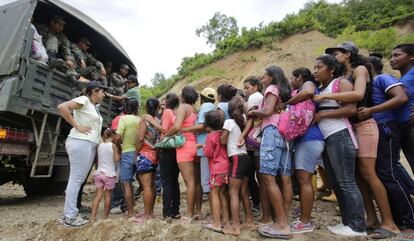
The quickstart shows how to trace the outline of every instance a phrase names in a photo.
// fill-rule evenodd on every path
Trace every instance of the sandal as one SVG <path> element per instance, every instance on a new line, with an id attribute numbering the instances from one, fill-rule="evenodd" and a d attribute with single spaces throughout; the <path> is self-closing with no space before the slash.
<path id="1" fill-rule="evenodd" d="M 265 225 L 258 228 L 258 232 L 262 235 L 266 237 L 272 238 L 285 239 L 290 239 L 292 236 L 289 234 L 283 234 L 278 231 L 278 230 L 273 227 L 273 225 Z"/>
<path id="2" fill-rule="evenodd" d="M 138 215 L 134 217 L 129 219 L 131 221 L 135 223 L 142 223 L 146 221 L 147 221 L 144 215 L 140 216 L 138 216 Z"/>
<path id="3" fill-rule="evenodd" d="M 385 239 L 392 238 L 397 236 L 397 234 L 383 228 L 376 228 L 369 237 L 372 239 Z"/>
<path id="4" fill-rule="evenodd" d="M 210 223 L 203 225 L 203 228 L 219 233 L 223 233 L 223 229 L 222 231 L 221 227 L 219 228 L 214 227 L 214 225 Z"/>

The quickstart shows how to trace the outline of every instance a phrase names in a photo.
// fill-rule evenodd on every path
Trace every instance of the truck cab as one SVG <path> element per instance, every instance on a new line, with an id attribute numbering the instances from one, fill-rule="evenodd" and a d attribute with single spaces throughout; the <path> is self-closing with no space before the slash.
<path id="1" fill-rule="evenodd" d="M 64 33 L 73 42 L 80 36 L 89 38 L 92 43 L 92 48 L 101 62 L 111 61 L 115 67 L 125 64 L 129 65 L 132 73 L 136 72 L 135 66 L 119 43 L 103 28 L 89 17 L 78 10 L 63 2 L 56 0 L 7 0 L 0 3 L 0 75 L 0 185 L 11 181 L 23 185 L 27 195 L 41 195 L 62 194 L 65 190 L 69 174 L 69 165 L 68 156 L 65 149 L 65 140 L 71 128 L 59 115 L 57 109 L 58 104 L 79 96 L 79 91 L 70 84 L 64 73 L 50 67 L 46 64 L 30 58 L 34 31 L 29 27 L 33 18 L 33 23 L 48 23 L 50 16 L 54 14 L 62 16 L 66 22 Z M 99 109 L 104 120 L 103 127 L 107 127 L 118 113 L 117 108 L 119 104 L 110 102 L 109 98 L 105 98 Z"/>

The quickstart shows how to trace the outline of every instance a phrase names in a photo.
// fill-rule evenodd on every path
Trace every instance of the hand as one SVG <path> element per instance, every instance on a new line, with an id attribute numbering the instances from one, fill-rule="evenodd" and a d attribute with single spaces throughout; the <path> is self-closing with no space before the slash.
<path id="1" fill-rule="evenodd" d="M 109 97 L 109 98 L 113 97 L 113 95 L 107 92 L 105 92 L 105 96 Z"/>
<path id="2" fill-rule="evenodd" d="M 85 62 L 86 61 L 82 60 L 80 62 L 80 67 L 81 69 L 85 69 L 87 67 Z"/>
<path id="3" fill-rule="evenodd" d="M 236 145 L 236 146 L 240 148 L 241 147 L 245 145 L 245 139 L 240 136 L 238 139 L 238 141 Z"/>
<path id="4" fill-rule="evenodd" d="M 142 118 L 146 121 L 150 122 L 150 124 L 153 120 L 154 122 L 154 119 L 151 115 L 147 114 L 143 115 Z"/>
<path id="5" fill-rule="evenodd" d="M 321 114 L 319 113 L 315 113 L 312 123 L 313 124 L 311 125 L 316 124 L 319 122 L 320 122 L 321 118 Z"/>
<path id="6" fill-rule="evenodd" d="M 365 119 L 369 119 L 367 118 L 371 117 L 372 113 L 370 108 L 363 107 L 359 107 L 361 108 L 358 108 L 358 114 L 357 112 L 358 118 L 358 119 L 362 120 Z"/>
<path id="7" fill-rule="evenodd" d="M 202 148 L 205 146 L 202 144 L 197 144 L 194 146 L 198 149 Z"/>
<path id="8" fill-rule="evenodd" d="M 255 110 L 249 110 L 246 115 L 248 116 L 246 117 L 254 117 L 255 115 Z"/>
<path id="9" fill-rule="evenodd" d="M 313 101 L 316 102 L 322 102 L 320 101 L 324 100 L 324 96 L 322 95 L 314 95 L 313 97 Z"/>
<path id="10" fill-rule="evenodd" d="M 102 76 L 106 76 L 107 74 L 105 68 L 101 68 L 100 71 L 100 75 Z"/>
<path id="11" fill-rule="evenodd" d="M 75 129 L 82 133 L 87 134 L 91 133 L 91 127 L 88 127 L 77 125 L 76 124 Z"/>
<path id="12" fill-rule="evenodd" d="M 66 60 L 66 64 L 67 64 L 69 68 L 74 69 L 75 67 L 74 63 L 70 60 Z"/>

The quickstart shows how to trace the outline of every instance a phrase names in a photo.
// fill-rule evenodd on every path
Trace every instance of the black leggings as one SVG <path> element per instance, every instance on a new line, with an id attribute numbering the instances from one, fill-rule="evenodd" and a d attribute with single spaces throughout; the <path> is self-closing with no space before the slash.
<path id="1" fill-rule="evenodd" d="M 176 158 L 176 149 L 169 149 L 159 149 L 157 153 L 158 153 L 162 184 L 163 190 L 163 217 L 171 217 L 175 216 L 179 214 L 180 198 L 180 190 L 178 180 L 179 170 Z"/>

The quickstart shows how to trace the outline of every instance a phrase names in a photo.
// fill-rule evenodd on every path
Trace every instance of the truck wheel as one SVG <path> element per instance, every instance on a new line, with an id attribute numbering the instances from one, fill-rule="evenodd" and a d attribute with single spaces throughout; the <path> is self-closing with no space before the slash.
<path id="1" fill-rule="evenodd" d="M 65 190 L 67 185 L 67 181 L 59 181 L 61 182 L 54 181 L 50 179 L 38 179 L 28 178 L 23 184 L 23 186 L 27 196 L 38 196 L 57 195 L 61 195 L 63 194 Z"/>

